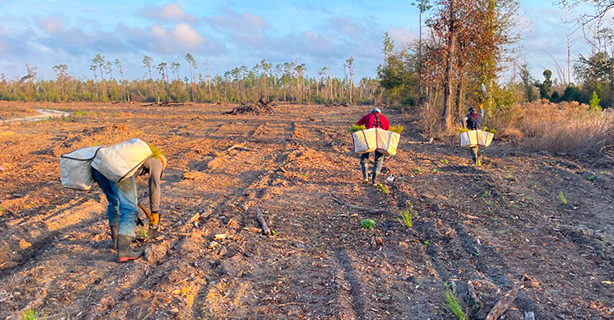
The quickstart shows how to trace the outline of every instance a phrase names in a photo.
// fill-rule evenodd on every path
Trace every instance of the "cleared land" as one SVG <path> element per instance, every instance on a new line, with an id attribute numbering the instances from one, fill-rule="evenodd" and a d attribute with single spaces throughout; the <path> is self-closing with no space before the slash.
<path id="1" fill-rule="evenodd" d="M 19 318 L 22 311 L 35 309 L 55 318 L 91 319 L 110 318 L 131 319 L 452 319 L 444 298 L 447 285 L 454 286 L 463 309 L 475 319 L 483 319 L 501 297 L 518 286 L 518 295 L 506 313 L 506 319 L 521 319 L 525 312 L 534 312 L 537 319 L 599 319 L 612 317 L 614 294 L 614 174 L 611 163 L 529 152 L 520 145 L 497 141 L 487 149 L 483 167 L 470 167 L 468 151 L 456 146 L 456 140 L 423 143 L 410 116 L 384 109 L 392 124 L 405 125 L 399 155 L 385 160 L 387 171 L 382 180 L 394 174 L 394 181 L 385 184 L 388 194 L 373 186 L 360 184 L 359 158 L 352 153 L 348 127 L 370 108 L 276 105 L 272 113 L 229 115 L 234 106 L 192 105 L 169 107 L 99 104 L 46 105 L 42 107 L 73 111 L 71 118 L 38 122 L 0 124 L 0 306 L 0 318 Z M 116 264 L 104 213 L 106 203 L 100 190 L 81 192 L 60 187 L 58 156 L 84 146 L 113 142 L 137 136 L 162 148 L 170 160 L 163 184 L 162 237 L 141 242 L 152 250 L 148 261 Z M 255 207 L 260 209 L 276 237 L 264 237 L 255 218 Z M 398 214 L 411 203 L 416 212 L 411 229 L 401 223 Z M 361 221 L 369 217 L 377 223 L 373 230 L 360 229 Z M 382 211 L 371 214 L 356 207 Z M 35 110 L 38 106 L 22 106 L 24 110 Z M 139 180 L 140 190 L 145 190 L 144 180 Z"/>

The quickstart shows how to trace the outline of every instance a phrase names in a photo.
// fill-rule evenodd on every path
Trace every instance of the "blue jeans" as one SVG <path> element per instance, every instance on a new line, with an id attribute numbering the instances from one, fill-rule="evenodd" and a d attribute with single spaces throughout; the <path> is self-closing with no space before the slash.
<path id="1" fill-rule="evenodd" d="M 110 226 L 118 225 L 118 235 L 134 237 L 136 226 L 136 222 L 138 215 L 138 210 L 137 189 L 134 176 L 126 179 L 120 183 L 116 183 L 109 180 L 95 169 L 93 169 L 94 177 L 100 187 L 108 200 L 107 215 Z"/>
<path id="2" fill-rule="evenodd" d="M 372 174 L 378 175 L 380 173 L 383 166 L 384 156 L 385 155 L 377 151 L 374 151 L 375 156 L 374 163 L 374 168 L 373 166 Z M 363 179 L 367 179 L 367 166 L 369 158 L 370 153 L 363 153 L 362 155 L 361 153 L 361 158 L 360 162 L 363 175 Z"/>

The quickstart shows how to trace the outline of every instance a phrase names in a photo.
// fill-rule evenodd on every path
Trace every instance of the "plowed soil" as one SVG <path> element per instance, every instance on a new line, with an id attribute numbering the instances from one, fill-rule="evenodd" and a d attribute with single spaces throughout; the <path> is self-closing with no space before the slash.
<path id="1" fill-rule="evenodd" d="M 443 294 L 452 287 L 469 319 L 484 319 L 502 295 L 517 287 L 518 295 L 504 314 L 504 319 L 523 319 L 526 312 L 533 312 L 536 319 L 612 319 L 614 308 L 614 175 L 611 162 L 531 152 L 515 142 L 496 141 L 486 151 L 483 167 L 469 166 L 469 151 L 459 148 L 455 139 L 433 141 L 420 135 L 412 117 L 393 110 L 383 110 L 391 123 L 405 126 L 398 154 L 385 160 L 386 171 L 380 178 L 385 189 L 361 183 L 359 157 L 351 152 L 352 142 L 347 129 L 371 108 L 354 106 L 325 108 L 313 105 L 276 105 L 273 113 L 228 115 L 233 106 L 189 105 L 174 107 L 143 107 L 138 105 L 70 104 L 42 106 L 74 112 L 72 117 L 44 121 L 0 124 L 0 318 L 21 319 L 23 311 L 34 310 L 56 319 L 454 319 Z M 115 142 L 138 137 L 161 148 L 170 161 L 163 180 L 161 237 L 136 241 L 149 252 L 146 259 L 120 264 L 115 262 L 105 215 L 106 201 L 97 185 L 89 192 L 61 188 L 58 156 L 82 147 Z M 255 218 L 257 207 L 277 236 L 264 236 Z M 413 227 L 402 224 L 398 213 L 413 206 Z M 361 229 L 361 221 L 370 218 L 376 222 L 374 230 Z M 146 198 L 145 180 L 138 179 L 141 198 Z M 23 110 L 36 109 L 24 104 Z"/>

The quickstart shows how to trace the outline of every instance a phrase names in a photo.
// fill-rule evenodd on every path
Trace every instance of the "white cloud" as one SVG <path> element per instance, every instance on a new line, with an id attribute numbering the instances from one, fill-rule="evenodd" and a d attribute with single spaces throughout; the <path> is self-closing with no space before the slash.
<path id="1" fill-rule="evenodd" d="M 175 26 L 173 32 L 174 37 L 176 42 L 180 44 L 185 48 L 195 48 L 205 43 L 204 39 L 197 31 L 186 24 L 179 23 Z"/>
<path id="2" fill-rule="evenodd" d="M 169 3 L 161 7 L 152 6 L 142 9 L 141 16 L 154 20 L 169 22 L 170 21 L 197 22 L 197 20 L 195 16 L 191 14 L 187 14 L 179 4 L 175 3 Z"/>
<path id="3" fill-rule="evenodd" d="M 417 39 L 418 37 L 417 33 L 412 32 L 410 28 L 403 28 L 391 27 L 388 32 L 391 40 L 395 41 L 395 48 L 400 49 L 403 45 L 408 44 L 412 41 Z"/>
<path id="4" fill-rule="evenodd" d="M 36 22 L 39 27 L 48 33 L 51 34 L 60 32 L 64 30 L 64 22 L 62 18 L 55 16 L 51 16 L 53 17 L 41 18 L 36 19 Z"/>

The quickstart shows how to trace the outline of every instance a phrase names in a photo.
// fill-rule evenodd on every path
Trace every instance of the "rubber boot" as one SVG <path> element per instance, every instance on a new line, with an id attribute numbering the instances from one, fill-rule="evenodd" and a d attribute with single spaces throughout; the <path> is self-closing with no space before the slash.
<path id="1" fill-rule="evenodd" d="M 144 254 L 143 250 L 134 250 L 130 245 L 133 237 L 122 235 L 118 235 L 117 252 L 117 262 L 125 262 L 130 260 L 134 260 L 140 258 Z"/>
<path id="2" fill-rule="evenodd" d="M 112 250 L 116 250 L 117 248 L 117 239 L 118 225 L 115 225 L 110 227 L 111 231 L 112 244 L 111 248 Z"/>
<path id="3" fill-rule="evenodd" d="M 377 173 L 372 173 L 372 184 L 373 186 L 377 186 L 378 185 L 377 180 Z"/>

